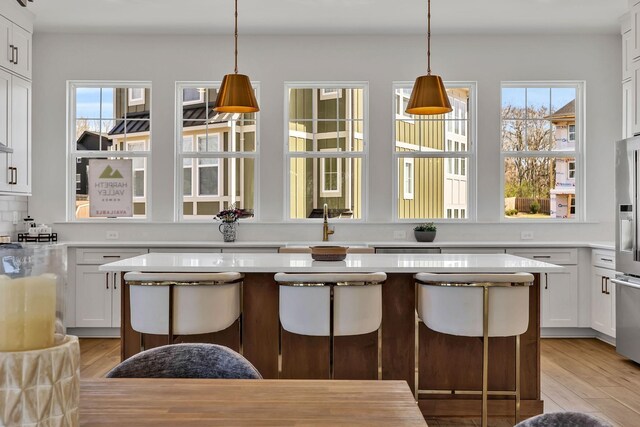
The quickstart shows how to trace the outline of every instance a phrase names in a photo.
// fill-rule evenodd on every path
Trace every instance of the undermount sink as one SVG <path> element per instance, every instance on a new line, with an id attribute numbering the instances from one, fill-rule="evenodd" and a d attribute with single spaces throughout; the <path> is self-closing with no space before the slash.
<path id="1" fill-rule="evenodd" d="M 286 247 L 299 247 L 322 246 L 336 246 L 359 247 L 369 247 L 370 245 L 366 243 L 360 242 L 336 241 L 306 241 L 304 242 L 288 242 L 283 245 Z"/>

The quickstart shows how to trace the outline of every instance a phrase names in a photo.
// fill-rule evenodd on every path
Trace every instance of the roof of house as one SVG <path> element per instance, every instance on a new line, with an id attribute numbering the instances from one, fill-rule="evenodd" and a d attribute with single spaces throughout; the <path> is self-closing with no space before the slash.
<path id="1" fill-rule="evenodd" d="M 206 124 L 224 123 L 233 120 L 238 119 L 240 115 L 236 113 L 216 113 L 213 109 L 214 103 L 211 102 L 206 105 L 204 103 L 189 105 L 183 107 L 183 128 L 199 126 Z M 136 113 L 127 113 L 126 119 L 118 119 L 116 125 L 107 133 L 112 136 L 118 135 L 148 132 L 150 128 L 150 111 L 145 111 Z"/>
<path id="2" fill-rule="evenodd" d="M 112 140 L 105 135 L 96 132 L 85 130 L 78 139 L 76 143 L 77 145 L 77 150 L 82 151 L 94 151 L 107 150 L 112 144 Z M 99 148 L 101 140 L 102 148 Z M 102 136 L 102 139 L 99 138 Z"/>
<path id="3" fill-rule="evenodd" d="M 556 121 L 564 119 L 575 119 L 575 99 L 574 99 L 553 113 L 553 114 L 546 117 L 545 118 L 552 121 Z"/>

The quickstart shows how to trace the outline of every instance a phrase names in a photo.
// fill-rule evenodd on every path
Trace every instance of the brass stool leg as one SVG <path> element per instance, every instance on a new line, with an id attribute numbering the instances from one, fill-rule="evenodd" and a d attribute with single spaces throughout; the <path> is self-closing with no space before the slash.
<path id="1" fill-rule="evenodd" d="M 239 352 L 242 356 L 244 352 L 243 343 L 243 314 L 244 310 L 243 303 L 243 283 L 240 283 L 239 287 L 240 297 L 239 302 L 240 306 L 239 327 Z"/>
<path id="2" fill-rule="evenodd" d="M 414 338 L 415 345 L 414 352 L 414 396 L 417 403 L 419 400 L 419 329 L 420 321 L 417 310 L 417 305 L 419 304 L 418 297 L 418 286 L 421 286 L 416 284 L 415 289 L 415 294 L 416 308 L 414 312 L 415 313 Z"/>
<path id="3" fill-rule="evenodd" d="M 488 363 L 489 327 L 488 323 L 489 295 L 489 289 L 485 285 L 483 288 L 483 358 L 482 387 L 482 427 L 487 427 L 488 423 Z"/>
<path id="4" fill-rule="evenodd" d="M 516 335 L 516 373 L 515 377 L 516 381 L 515 388 L 515 424 L 519 423 L 520 417 L 520 408 L 521 404 L 520 387 L 520 362 L 521 362 L 520 358 L 521 342 L 520 335 Z"/>
<path id="5" fill-rule="evenodd" d="M 381 324 L 378 330 L 377 352 L 378 359 L 377 376 L 378 380 L 382 380 L 382 324 Z"/>
<path id="6" fill-rule="evenodd" d="M 334 285 L 332 284 L 329 286 L 330 290 L 330 317 L 329 321 L 330 325 L 330 378 L 334 380 Z"/>

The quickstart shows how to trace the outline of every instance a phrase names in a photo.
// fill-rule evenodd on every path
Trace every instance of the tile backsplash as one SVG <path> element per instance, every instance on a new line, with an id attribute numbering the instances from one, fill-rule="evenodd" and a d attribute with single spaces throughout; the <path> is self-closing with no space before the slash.
<path id="1" fill-rule="evenodd" d="M 28 196 L 0 196 L 0 235 L 10 235 L 12 241 L 17 240 L 17 233 L 23 231 L 23 220 L 28 214 Z M 17 212 L 17 225 L 13 224 L 14 216 L 14 212 Z"/>

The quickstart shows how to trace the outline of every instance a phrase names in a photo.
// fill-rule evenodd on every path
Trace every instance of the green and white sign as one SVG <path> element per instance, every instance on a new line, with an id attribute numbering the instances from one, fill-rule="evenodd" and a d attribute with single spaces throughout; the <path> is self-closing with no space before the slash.
<path id="1" fill-rule="evenodd" d="M 133 217 L 132 167 L 132 159 L 117 159 L 112 160 L 104 159 L 89 159 L 88 178 L 90 213 L 90 217 Z"/>

